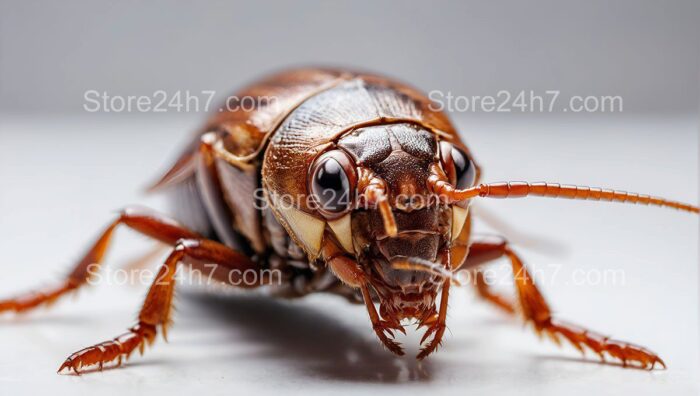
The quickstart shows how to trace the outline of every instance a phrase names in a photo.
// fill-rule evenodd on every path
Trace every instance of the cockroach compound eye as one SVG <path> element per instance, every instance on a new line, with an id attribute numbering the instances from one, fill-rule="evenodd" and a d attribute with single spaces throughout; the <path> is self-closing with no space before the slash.
<path id="1" fill-rule="evenodd" d="M 480 183 L 480 166 L 447 117 L 423 95 L 407 85 L 375 75 L 328 69 L 297 69 L 273 75 L 238 93 L 236 97 L 267 98 L 255 101 L 254 108 L 223 106 L 207 121 L 175 164 L 152 188 L 173 198 L 173 214 L 177 221 L 149 211 L 125 209 L 111 222 L 66 278 L 53 287 L 0 301 L 0 311 L 24 312 L 51 303 L 85 285 L 101 263 L 115 229 L 122 225 L 172 247 L 145 299 L 136 323 L 124 334 L 73 353 L 58 367 L 79 373 L 82 367 L 122 361 L 154 341 L 159 331 L 164 337 L 170 324 L 176 270 L 180 263 L 197 270 L 214 263 L 213 278 L 232 287 L 253 289 L 265 286 L 275 296 L 290 298 L 318 292 L 340 295 L 352 303 L 363 304 L 368 313 L 368 322 L 383 345 L 398 356 L 405 352 L 393 337 L 410 320 L 424 330 L 418 359 L 424 359 L 439 347 L 446 328 L 449 293 L 458 271 L 476 272 L 475 283 L 478 294 L 508 314 L 518 310 L 537 332 L 568 341 L 575 347 L 643 367 L 666 366 L 659 356 L 647 349 L 605 337 L 557 319 L 519 256 L 507 242 L 482 240 L 472 237 L 470 202 L 479 199 L 535 196 L 652 205 L 698 214 L 698 207 L 665 199 L 607 189 L 542 182 Z M 512 302 L 493 291 L 480 271 L 482 266 L 502 256 L 511 261 L 518 298 Z"/>

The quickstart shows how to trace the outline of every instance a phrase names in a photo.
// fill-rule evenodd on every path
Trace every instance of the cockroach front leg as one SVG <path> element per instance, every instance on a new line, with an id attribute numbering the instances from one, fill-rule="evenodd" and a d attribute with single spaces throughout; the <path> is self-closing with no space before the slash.
<path id="1" fill-rule="evenodd" d="M 400 344 L 393 340 L 394 336 L 393 330 L 404 331 L 399 323 L 381 319 L 375 307 L 369 290 L 368 283 L 365 283 L 360 286 L 363 297 L 374 331 L 382 343 L 393 353 L 400 356 L 404 355 L 404 351 Z"/>
<path id="2" fill-rule="evenodd" d="M 160 269 L 156 278 L 150 288 L 138 317 L 138 322 L 125 333 L 115 338 L 78 351 L 69 356 L 59 368 L 59 372 L 65 369 L 72 370 L 79 375 L 81 367 L 98 364 L 100 370 L 105 363 L 117 360 L 117 365 L 121 364 L 123 359 L 127 359 L 137 347 L 142 354 L 145 346 L 154 342 L 159 327 L 162 331 L 163 336 L 167 341 L 167 330 L 170 322 L 176 272 L 178 263 L 183 262 L 200 269 L 204 264 L 216 264 L 219 270 L 217 278 L 242 287 L 256 287 L 269 282 L 270 273 L 260 272 L 259 266 L 243 255 L 218 242 L 201 239 L 181 239 L 176 245 Z M 256 271 L 255 282 L 243 282 L 243 278 L 247 271 Z"/>
<path id="3" fill-rule="evenodd" d="M 552 315 L 549 307 L 520 258 L 513 251 L 505 241 L 498 243 L 476 243 L 471 246 L 470 256 L 474 254 L 474 260 L 481 260 L 486 256 L 493 258 L 504 256 L 510 260 L 512 267 L 518 299 L 521 311 L 525 320 L 533 324 L 535 331 L 539 334 L 545 334 L 555 342 L 559 344 L 562 337 L 583 354 L 586 347 L 593 351 L 604 361 L 606 354 L 621 361 L 623 366 L 627 367 L 629 363 L 636 363 L 639 367 L 652 369 L 657 363 L 666 368 L 665 364 L 659 356 L 645 348 L 628 343 L 612 339 L 590 331 L 584 328 L 557 320 Z"/>
<path id="4" fill-rule="evenodd" d="M 451 279 L 447 279 L 443 281 L 440 302 L 440 306 L 438 312 L 426 320 L 420 323 L 420 326 L 427 326 L 428 328 L 420 341 L 421 345 L 433 334 L 431 341 L 422 348 L 416 358 L 422 360 L 435 351 L 440 345 L 446 329 L 446 320 Z M 445 250 L 440 255 L 441 261 L 445 263 L 448 270 L 451 268 L 451 251 Z"/>
<path id="5" fill-rule="evenodd" d="M 401 356 L 404 352 L 400 344 L 393 340 L 394 335 L 393 330 L 405 332 L 399 322 L 382 319 L 376 309 L 369 288 L 369 284 L 365 273 L 355 260 L 343 254 L 341 250 L 331 241 L 327 239 L 324 244 L 322 251 L 323 258 L 326 264 L 337 277 L 344 283 L 351 287 L 360 289 L 374 330 L 380 340 L 391 352 Z"/>
<path id="6" fill-rule="evenodd" d="M 448 299 L 449 295 L 450 279 L 443 282 L 439 312 L 427 321 L 420 324 L 422 325 L 428 326 L 428 328 L 421 339 L 421 346 L 432 334 L 433 336 L 430 342 L 422 348 L 417 356 L 417 359 L 422 360 L 435 351 L 441 344 L 446 328 L 446 318 Z"/>
<path id="7" fill-rule="evenodd" d="M 494 246 L 500 246 L 505 243 L 505 239 L 497 242 L 474 242 L 470 244 L 468 256 L 460 269 L 472 271 L 473 277 L 473 285 L 479 297 L 492 304 L 502 311 L 508 314 L 515 314 L 514 301 L 494 291 L 485 276 L 483 271 L 478 268 L 483 264 L 489 262 L 501 257 L 503 253 L 501 249 L 494 249 Z"/>

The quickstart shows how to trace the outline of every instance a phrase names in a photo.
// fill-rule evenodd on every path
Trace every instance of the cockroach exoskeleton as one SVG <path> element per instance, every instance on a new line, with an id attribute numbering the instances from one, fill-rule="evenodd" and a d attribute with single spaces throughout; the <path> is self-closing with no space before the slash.
<path id="1" fill-rule="evenodd" d="M 67 277 L 55 287 L 0 301 L 0 311 L 23 312 L 50 303 L 89 283 L 92 266 L 100 266 L 114 231 L 120 224 L 173 247 L 149 290 L 135 325 L 127 333 L 73 353 L 58 367 L 79 373 L 82 367 L 122 361 L 154 341 L 159 330 L 165 338 L 170 321 L 176 269 L 180 263 L 194 269 L 215 264 L 214 278 L 233 287 L 268 287 L 272 295 L 290 298 L 317 292 L 336 294 L 366 306 L 375 333 L 388 350 L 402 356 L 402 346 L 393 340 L 394 331 L 403 331 L 403 319 L 412 319 L 425 329 L 417 359 L 424 359 L 439 347 L 445 330 L 449 292 L 458 271 L 473 271 L 477 294 L 506 312 L 518 313 L 540 333 L 569 341 L 574 347 L 640 367 L 666 366 L 658 355 L 642 347 L 604 337 L 554 318 L 549 307 L 519 256 L 507 242 L 479 241 L 471 237 L 470 201 L 482 198 L 511 198 L 531 196 L 610 201 L 660 206 L 698 214 L 698 207 L 651 196 L 580 186 L 526 182 L 480 183 L 480 168 L 445 114 L 435 109 L 424 95 L 402 83 L 369 74 L 327 69 L 299 69 L 276 74 L 250 86 L 232 98 L 257 97 L 255 109 L 242 109 L 230 100 L 208 120 L 173 166 L 151 189 L 165 191 L 173 200 L 173 214 L 177 221 L 149 211 L 125 209 L 104 231 Z M 493 292 L 480 272 L 480 267 L 502 256 L 510 260 L 515 278 L 517 302 Z M 241 273 L 254 272 L 254 282 L 241 282 Z M 277 269 L 281 275 L 273 280 L 270 269 Z"/>

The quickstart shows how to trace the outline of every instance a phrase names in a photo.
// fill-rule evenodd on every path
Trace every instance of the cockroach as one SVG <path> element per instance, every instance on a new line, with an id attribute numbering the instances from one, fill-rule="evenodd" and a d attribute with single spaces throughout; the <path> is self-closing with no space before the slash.
<path id="1" fill-rule="evenodd" d="M 417 90 L 393 80 L 366 73 L 327 69 L 298 69 L 275 74 L 248 87 L 226 101 L 210 118 L 167 172 L 151 189 L 164 191 L 171 198 L 173 219 L 149 211 L 126 209 L 110 223 L 66 278 L 55 287 L 0 301 L 0 311 L 23 312 L 51 303 L 89 283 L 94 272 L 89 269 L 101 264 L 115 229 L 122 225 L 173 247 L 149 290 L 135 324 L 124 334 L 73 353 L 58 368 L 79 373 L 82 367 L 122 361 L 153 342 L 159 330 L 165 338 L 170 323 L 176 271 L 179 264 L 192 269 L 215 264 L 214 278 L 233 287 L 255 288 L 266 287 L 273 296 L 292 298 L 320 292 L 339 295 L 365 306 L 374 332 L 388 350 L 400 356 L 404 351 L 394 338 L 394 331 L 404 332 L 405 320 L 412 320 L 425 329 L 417 359 L 424 359 L 439 347 L 445 331 L 449 293 L 458 271 L 473 271 L 477 294 L 506 312 L 517 313 L 538 333 L 565 340 L 581 351 L 588 348 L 603 358 L 618 359 L 622 364 L 652 369 L 656 364 L 665 367 L 663 360 L 650 350 L 600 335 L 555 318 L 523 262 L 506 241 L 485 241 L 472 238 L 470 202 L 483 198 L 512 198 L 532 196 L 618 202 L 660 206 L 698 214 L 698 207 L 661 198 L 615 190 L 542 182 L 480 183 L 481 170 L 446 115 Z M 517 299 L 513 302 L 493 291 L 484 279 L 482 266 L 502 256 L 511 262 Z M 242 109 L 236 102 L 243 98 L 256 98 L 253 108 Z M 256 273 L 255 282 L 240 282 L 244 272 Z M 272 282 L 271 268 L 282 274 L 278 282 Z"/>

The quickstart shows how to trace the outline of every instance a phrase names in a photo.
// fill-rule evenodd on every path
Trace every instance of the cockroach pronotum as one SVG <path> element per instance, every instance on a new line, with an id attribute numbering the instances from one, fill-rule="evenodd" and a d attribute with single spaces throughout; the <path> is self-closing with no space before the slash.
<path id="1" fill-rule="evenodd" d="M 271 295 L 290 298 L 321 292 L 336 294 L 365 306 L 375 333 L 388 350 L 401 356 L 404 350 L 394 339 L 394 331 L 404 332 L 404 320 L 412 320 L 425 329 L 417 359 L 424 359 L 439 347 L 445 331 L 449 292 L 458 271 L 475 271 L 474 284 L 479 295 L 508 313 L 519 312 L 536 332 L 567 341 L 582 352 L 587 347 L 604 359 L 608 357 L 639 367 L 666 366 L 658 355 L 642 347 L 604 337 L 554 318 L 549 307 L 518 255 L 507 242 L 482 241 L 472 238 L 470 201 L 482 198 L 513 198 L 530 196 L 607 201 L 660 206 L 698 214 L 698 207 L 651 196 L 598 188 L 542 182 L 480 183 L 480 168 L 445 114 L 437 110 L 425 96 L 407 85 L 371 74 L 325 69 L 298 69 L 274 75 L 251 85 L 225 102 L 198 133 L 167 173 L 151 189 L 167 191 L 176 220 L 144 210 L 125 209 L 105 230 L 65 279 L 58 286 L 0 301 L 0 311 L 23 312 L 50 303 L 89 283 L 94 266 L 99 266 L 116 227 L 122 225 L 173 247 L 149 290 L 135 324 L 126 333 L 71 354 L 59 367 L 79 373 L 82 367 L 122 361 L 154 341 L 159 330 L 165 338 L 170 321 L 176 269 L 180 263 L 192 269 L 215 264 L 214 278 L 233 287 L 268 288 Z M 511 261 L 518 301 L 510 301 L 492 290 L 479 273 L 480 267 L 502 256 Z M 244 110 L 234 102 L 243 98 L 257 98 L 253 109 Z M 243 271 L 258 273 L 255 282 L 239 282 Z M 276 269 L 281 277 L 273 283 L 269 269 Z"/>

